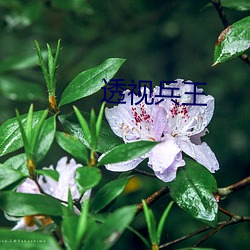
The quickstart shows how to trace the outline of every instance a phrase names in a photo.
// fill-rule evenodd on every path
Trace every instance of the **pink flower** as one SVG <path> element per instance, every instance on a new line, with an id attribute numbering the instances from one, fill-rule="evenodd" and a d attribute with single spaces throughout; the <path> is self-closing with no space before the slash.
<path id="1" fill-rule="evenodd" d="M 77 188 L 76 183 L 74 179 L 75 172 L 78 167 L 81 167 L 81 165 L 76 163 L 74 159 L 70 159 L 69 163 L 67 157 L 64 157 L 59 160 L 55 169 L 54 169 L 53 165 L 46 169 L 56 170 L 59 174 L 59 178 L 58 181 L 46 176 L 39 176 L 38 182 L 41 187 L 45 193 L 50 195 L 61 200 L 66 201 L 68 200 L 68 190 L 70 190 L 73 199 L 77 199 L 81 196 Z M 49 217 L 41 216 L 25 216 L 19 220 L 16 226 L 11 230 L 23 230 L 32 231 L 37 230 L 39 226 L 45 225 L 52 222 Z M 28 178 L 15 190 L 18 192 L 24 193 L 41 194 L 35 182 Z M 84 200 L 89 198 L 90 194 L 90 190 L 85 192 L 80 202 Z M 36 221 L 36 224 L 33 223 Z"/>
<path id="2" fill-rule="evenodd" d="M 182 157 L 182 151 L 204 166 L 213 173 L 215 170 L 219 169 L 219 164 L 213 152 L 205 142 L 201 142 L 201 136 L 205 135 L 207 129 L 206 128 L 212 117 L 214 109 L 214 98 L 209 95 L 196 95 L 196 104 L 204 104 L 204 106 L 192 105 L 183 105 L 183 103 L 192 103 L 193 95 L 185 92 L 193 92 L 194 84 L 184 84 L 183 80 L 177 79 L 175 83 L 171 83 L 168 87 L 175 88 L 174 92 L 174 96 L 181 96 L 173 101 L 169 98 L 156 97 L 159 93 L 160 87 L 155 87 L 152 96 L 148 102 L 149 104 L 154 97 L 154 104 L 148 105 L 143 101 L 136 105 L 135 104 L 142 98 L 137 96 L 133 95 L 133 105 L 131 105 L 131 96 L 128 90 L 123 93 L 126 104 L 119 104 L 118 106 L 105 110 L 106 117 L 112 129 L 117 136 L 122 137 L 125 143 L 140 140 L 145 140 L 162 141 L 147 154 L 143 156 L 133 160 L 116 164 L 107 164 L 106 168 L 112 171 L 127 171 L 133 169 L 146 158 L 149 158 L 148 165 L 154 171 L 156 176 L 165 182 L 169 182 L 175 179 L 178 167 L 184 166 L 185 162 Z M 169 96 L 172 90 L 162 89 L 162 95 Z M 150 96 L 149 90 L 146 89 L 147 98 Z M 197 93 L 201 93 L 203 89 L 196 89 Z"/>

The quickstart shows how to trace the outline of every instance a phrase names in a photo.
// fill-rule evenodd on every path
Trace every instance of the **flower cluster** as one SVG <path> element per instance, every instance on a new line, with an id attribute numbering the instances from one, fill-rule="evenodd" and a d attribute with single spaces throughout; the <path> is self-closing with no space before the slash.
<path id="1" fill-rule="evenodd" d="M 125 143 L 141 140 L 161 141 L 161 143 L 154 147 L 148 154 L 130 161 L 114 164 L 107 164 L 106 168 L 112 171 L 127 171 L 134 168 L 146 158 L 149 158 L 148 165 L 154 172 L 157 177 L 165 182 L 169 182 L 175 179 L 178 168 L 185 165 L 182 155 L 182 151 L 204 166 L 212 173 L 219 169 L 219 164 L 214 154 L 210 148 L 205 142 L 201 142 L 201 137 L 205 135 L 209 123 L 212 117 L 214 110 L 214 98 L 209 95 L 197 95 L 196 103 L 201 103 L 207 105 L 190 106 L 192 105 L 184 105 L 181 103 L 192 103 L 192 96 L 184 94 L 192 91 L 193 86 L 184 83 L 183 79 L 177 79 L 175 82 L 170 84 L 169 87 L 178 88 L 177 95 L 182 97 L 178 100 L 165 99 L 157 105 L 147 105 L 147 100 L 143 101 L 139 105 L 123 104 L 105 110 L 106 117 L 112 129 L 117 136 L 122 137 Z M 151 97 L 158 101 L 156 94 L 159 92 L 159 87 L 155 87 Z M 129 99 L 129 89 L 123 92 L 125 101 Z M 202 92 L 202 89 L 197 89 L 197 92 Z M 150 96 L 149 89 L 146 96 Z M 139 97 L 135 97 L 135 104 Z"/>
<path id="2" fill-rule="evenodd" d="M 77 199 L 81 196 L 77 188 L 76 183 L 74 179 L 75 172 L 78 167 L 81 167 L 81 165 L 76 163 L 74 159 L 70 159 L 69 163 L 67 157 L 64 157 L 59 160 L 55 169 L 52 165 L 48 168 L 43 168 L 46 169 L 55 170 L 59 173 L 59 177 L 57 181 L 49 177 L 45 176 L 41 176 L 38 178 L 38 182 L 44 193 L 52 196 L 60 200 L 67 202 L 68 198 L 68 190 L 70 190 L 73 199 Z M 41 216 L 25 216 L 19 220 L 16 226 L 11 230 L 22 230 L 33 231 L 38 229 L 38 225 L 42 226 L 48 224 L 52 222 L 49 217 Z M 17 188 L 17 192 L 26 193 L 37 194 L 41 194 L 37 185 L 33 180 L 28 178 Z M 80 202 L 90 197 L 90 190 L 85 192 Z"/>

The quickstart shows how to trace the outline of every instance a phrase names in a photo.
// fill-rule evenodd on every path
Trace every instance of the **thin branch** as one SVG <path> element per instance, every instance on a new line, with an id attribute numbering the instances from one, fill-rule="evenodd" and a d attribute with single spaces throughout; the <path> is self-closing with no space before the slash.
<path id="1" fill-rule="evenodd" d="M 221 223 L 218 227 L 210 232 L 206 235 L 193 246 L 194 247 L 196 247 L 200 245 L 209 238 L 216 233 L 226 227 L 230 225 L 237 224 L 242 222 L 246 222 L 250 221 L 250 217 L 248 216 L 236 216 L 236 215 L 229 221 L 225 221 Z"/>
<path id="2" fill-rule="evenodd" d="M 138 169 L 134 169 L 134 172 L 136 172 L 142 175 L 143 175 L 156 178 L 155 174 L 143 171 Z"/>
<path id="3" fill-rule="evenodd" d="M 183 236 L 179 238 L 164 244 L 160 245 L 159 248 L 163 248 L 168 247 L 172 245 L 176 244 L 187 239 L 199 234 L 211 229 L 211 227 L 209 226 L 202 228 L 187 235 Z"/>
<path id="4" fill-rule="evenodd" d="M 226 28 L 231 25 L 230 24 L 230 23 L 226 15 L 225 14 L 225 13 L 221 4 L 220 0 L 211 0 L 211 2 L 215 7 L 221 20 L 225 29 Z M 239 57 L 245 62 L 249 65 L 250 65 L 250 60 L 247 54 L 241 54 Z"/>
<path id="5" fill-rule="evenodd" d="M 212 231 L 213 228 L 209 226 L 202 228 L 196 231 L 179 238 L 161 245 L 160 244 L 159 248 L 165 248 L 183 241 L 196 235 L 200 234 L 209 230 L 212 230 L 211 232 L 202 238 L 199 242 L 195 244 L 195 247 L 202 243 L 203 242 L 208 238 L 217 232 L 226 227 L 233 224 L 238 224 L 238 223 L 250 221 L 250 217 L 245 216 L 245 217 L 233 215 L 235 216 L 229 221 L 223 221 L 219 223 L 217 228 L 213 230 Z"/>
<path id="6" fill-rule="evenodd" d="M 219 188 L 218 191 L 219 195 L 223 198 L 234 192 L 238 191 L 250 185 L 250 176 L 247 177 L 236 183 L 224 188 Z"/>
<path id="7" fill-rule="evenodd" d="M 221 207 L 218 207 L 218 210 L 231 218 L 234 218 L 232 217 L 236 216 L 227 210 Z"/>
<path id="8" fill-rule="evenodd" d="M 157 191 L 147 198 L 145 200 L 146 204 L 149 205 L 151 204 L 166 194 L 169 193 L 169 189 L 166 185 L 166 187 L 164 187 Z M 136 214 L 140 213 L 143 209 L 143 205 L 141 202 L 139 205 L 138 203 L 137 210 Z"/>

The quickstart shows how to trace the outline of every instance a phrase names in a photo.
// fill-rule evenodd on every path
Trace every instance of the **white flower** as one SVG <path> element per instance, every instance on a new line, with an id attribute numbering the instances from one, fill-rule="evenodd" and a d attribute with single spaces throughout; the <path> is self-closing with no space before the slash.
<path id="1" fill-rule="evenodd" d="M 73 199 L 77 199 L 81 196 L 77 188 L 76 183 L 74 179 L 75 172 L 78 167 L 81 167 L 81 165 L 76 163 L 74 159 L 72 159 L 67 163 L 67 157 L 64 157 L 59 160 L 55 169 L 52 165 L 48 168 L 43 168 L 48 169 L 55 170 L 59 173 L 59 177 L 58 181 L 46 176 L 39 176 L 38 183 L 45 193 L 63 201 L 68 201 L 68 190 L 70 190 Z M 49 217 L 41 216 L 25 216 L 19 220 L 16 226 L 11 230 L 20 230 L 20 229 L 29 231 L 33 231 L 39 228 L 36 224 L 40 224 L 40 226 L 45 225 L 52 222 Z M 15 190 L 18 192 L 24 193 L 41 194 L 35 182 L 28 178 Z M 90 189 L 86 192 L 85 192 L 80 202 L 90 197 Z M 36 223 L 35 225 L 34 220 Z"/>
<path id="2" fill-rule="evenodd" d="M 147 105 L 145 100 L 136 105 L 135 104 L 140 101 L 141 97 L 134 96 L 133 105 L 130 104 L 131 96 L 128 90 L 123 93 L 126 104 L 119 104 L 118 106 L 105 110 L 106 117 L 112 129 L 117 136 L 122 137 L 125 143 L 140 140 L 164 141 L 152 149 L 149 153 L 145 155 L 130 161 L 113 164 L 107 164 L 106 168 L 112 171 L 127 171 L 133 169 L 146 158 L 149 158 L 148 166 L 153 169 L 157 177 L 166 182 L 172 181 L 176 176 L 177 168 L 185 165 L 185 161 L 182 158 L 182 151 L 213 172 L 219 168 L 218 162 L 214 154 L 206 143 L 201 143 L 200 137 L 206 134 L 206 128 L 212 117 L 214 109 L 214 97 L 196 94 L 196 104 L 202 104 L 205 106 L 193 105 L 183 105 L 183 103 L 193 103 L 193 95 L 185 92 L 193 92 L 194 87 L 193 84 L 184 84 L 183 80 L 179 79 L 175 82 L 166 87 L 162 91 L 162 96 L 169 96 L 171 92 L 167 87 L 175 88 L 173 96 L 181 96 L 177 99 L 157 97 L 159 94 L 160 87 L 156 87 L 153 92 L 154 104 Z M 147 98 L 150 95 L 149 90 L 146 89 Z M 197 94 L 203 91 L 196 88 Z M 152 99 L 147 102 L 152 103 Z"/>

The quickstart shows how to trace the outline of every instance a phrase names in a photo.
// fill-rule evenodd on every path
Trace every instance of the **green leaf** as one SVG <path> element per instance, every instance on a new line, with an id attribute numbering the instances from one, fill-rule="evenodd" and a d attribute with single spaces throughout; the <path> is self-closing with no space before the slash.
<path id="1" fill-rule="evenodd" d="M 101 170 L 95 167 L 80 167 L 82 168 L 77 168 L 75 175 L 75 178 L 78 189 L 81 194 L 82 194 L 89 189 L 95 187 L 100 181 L 102 177 Z"/>
<path id="2" fill-rule="evenodd" d="M 89 165 L 88 164 L 89 162 L 88 157 L 88 153 L 86 148 L 84 144 L 75 137 L 74 136 L 67 133 L 61 132 L 56 132 L 56 139 L 61 148 L 63 149 L 70 154 L 76 159 L 83 164 Z"/>
<path id="3" fill-rule="evenodd" d="M 90 127 L 91 143 L 91 149 L 95 151 L 96 149 L 97 138 L 96 137 L 96 116 L 94 110 L 95 109 L 91 109 L 90 118 L 90 124 L 89 128 Z"/>
<path id="4" fill-rule="evenodd" d="M 127 206 L 116 210 L 114 213 L 110 214 L 103 224 L 93 227 L 88 236 L 86 240 L 86 243 L 83 248 L 84 250 L 95 249 L 100 249 L 105 250 L 110 248 L 117 240 L 123 232 L 128 225 L 130 224 L 134 217 L 137 207 L 135 206 Z"/>
<path id="5" fill-rule="evenodd" d="M 102 120 L 102 124 L 101 128 L 98 142 L 96 151 L 102 153 L 106 152 L 119 145 L 124 144 L 123 140 L 119 137 L 114 134 L 107 122 L 103 121 Z M 78 123 L 76 118 L 72 114 L 74 113 L 71 113 L 71 114 L 59 116 L 59 119 L 63 126 L 69 133 L 73 135 L 81 141 L 86 147 L 90 147 L 83 133 L 81 128 Z M 89 114 L 85 113 L 84 112 L 84 116 L 89 118 Z"/>
<path id="6" fill-rule="evenodd" d="M 58 245 L 54 239 L 54 238 L 49 235 L 44 234 L 35 232 L 19 231 L 11 231 L 6 229 L 0 228 L 1 241 L 0 245 L 0 249 L 4 250 L 8 249 L 15 250 L 21 250 L 19 249 L 26 250 L 34 249 L 39 250 L 59 250 L 61 249 Z"/>
<path id="7" fill-rule="evenodd" d="M 189 159 L 185 159 L 186 163 L 186 167 L 179 168 L 176 179 L 168 184 L 170 190 L 170 194 L 173 199 L 178 205 L 181 208 L 188 213 L 193 217 L 199 220 L 212 227 L 216 227 L 217 223 L 218 205 L 213 195 L 213 194 L 218 192 L 217 184 L 212 174 L 203 166 L 193 160 Z"/>
<path id="8" fill-rule="evenodd" d="M 1 78 L 0 76 L 0 93 L 10 100 L 21 101 L 26 101 L 24 102 L 31 101 L 38 101 L 42 102 L 46 100 L 43 89 L 40 85 L 17 79 L 13 77 L 2 76 Z"/>
<path id="9" fill-rule="evenodd" d="M 90 145 L 91 147 L 91 138 L 92 140 L 90 130 L 88 124 L 86 120 L 79 110 L 78 109 L 77 107 L 73 106 L 74 109 L 78 120 L 81 126 L 82 131 L 84 135 L 84 137 L 85 137 L 89 147 Z"/>
<path id="10" fill-rule="evenodd" d="M 29 172 L 27 168 L 26 161 L 27 159 L 25 153 L 17 155 L 16 155 L 10 158 L 4 162 L 4 165 L 9 167 L 10 168 L 17 170 L 27 176 L 29 175 Z"/>
<path id="11" fill-rule="evenodd" d="M 103 117 L 104 112 L 105 102 L 103 102 L 98 115 L 96 123 L 96 137 L 98 141 L 99 137 L 101 129 Z"/>
<path id="12" fill-rule="evenodd" d="M 5 165 L 0 164 L 0 190 L 1 190 L 10 185 L 14 183 L 19 180 L 21 180 L 20 181 L 26 177 L 26 176 L 19 171 L 16 170 L 9 167 Z"/>
<path id="13" fill-rule="evenodd" d="M 250 47 L 250 16 L 247 17 L 227 27 L 224 31 L 223 30 L 219 36 L 215 46 L 214 55 L 214 64 L 211 66 L 214 66 L 219 63 L 225 62 L 231 59 L 236 57 L 241 54 L 245 51 Z"/>
<path id="14" fill-rule="evenodd" d="M 223 7 L 225 7 L 233 9 L 240 11 L 245 11 L 250 10 L 250 1 L 248 0 L 236 0 L 238 1 L 232 0 L 221 0 L 221 3 Z"/>
<path id="15" fill-rule="evenodd" d="M 103 77 L 108 82 L 115 74 L 121 66 L 124 63 L 125 59 L 117 58 L 111 58 L 106 60 L 98 66 L 82 72 L 75 77 L 69 84 L 63 92 L 59 106 L 62 106 L 93 94 L 100 90 L 105 84 Z"/>
<path id="16" fill-rule="evenodd" d="M 54 116 L 44 121 L 44 122 L 41 133 L 39 139 L 37 151 L 37 161 L 39 162 L 45 157 L 51 146 L 53 142 L 55 136 L 56 126 L 56 117 Z"/>
<path id="17" fill-rule="evenodd" d="M 91 207 L 94 212 L 98 212 L 100 211 L 108 205 L 116 198 L 122 193 L 128 181 L 132 176 L 126 176 L 128 177 L 119 178 L 106 184 L 100 189 L 98 191 L 94 197 L 91 204 Z"/>
<path id="18" fill-rule="evenodd" d="M 36 172 L 37 174 L 49 177 L 54 180 L 57 181 L 58 181 L 59 177 L 59 173 L 55 170 L 49 169 L 40 169 L 36 170 Z"/>
<path id="19" fill-rule="evenodd" d="M 65 217 L 63 221 L 62 222 L 62 233 L 65 245 L 66 245 L 67 249 L 72 250 L 77 250 L 77 244 L 76 239 L 77 227 L 79 220 L 78 216 L 71 216 L 69 217 Z"/>
<path id="20" fill-rule="evenodd" d="M 12 192 L 1 192 L 0 195 L 0 208 L 7 213 L 12 216 L 38 215 L 41 214 L 53 216 L 62 216 L 63 214 L 63 210 L 67 208 L 64 206 L 59 202 L 51 197 L 43 195 Z"/>
<path id="21" fill-rule="evenodd" d="M 150 238 L 151 244 L 157 244 L 157 238 L 156 227 L 156 223 L 154 215 L 151 209 L 149 209 L 145 201 L 143 200 L 142 199 L 143 208 L 146 221 L 148 229 L 148 231 Z"/>
<path id="22" fill-rule="evenodd" d="M 134 159 L 143 155 L 150 151 L 152 148 L 158 144 L 158 142 L 150 141 L 135 141 L 137 142 L 133 142 L 125 144 L 120 145 L 116 147 L 109 152 L 102 158 L 98 164 L 98 166 L 109 164 L 126 161 Z"/>
<path id="23" fill-rule="evenodd" d="M 23 143 L 21 135 L 19 128 L 19 125 L 16 117 L 8 120 L 0 126 L 0 156 L 2 156 L 6 154 L 14 151 L 22 147 Z M 42 115 L 44 111 L 37 111 L 39 112 L 34 112 L 33 117 L 33 127 L 37 124 Z M 20 116 L 21 120 L 22 120 L 22 124 L 25 124 L 27 118 L 27 114 Z"/>
<path id="24" fill-rule="evenodd" d="M 157 230 L 157 244 L 160 244 L 160 240 L 161 238 L 162 232 L 166 219 L 173 204 L 173 201 L 171 201 L 168 205 L 163 214 L 158 225 Z"/>

